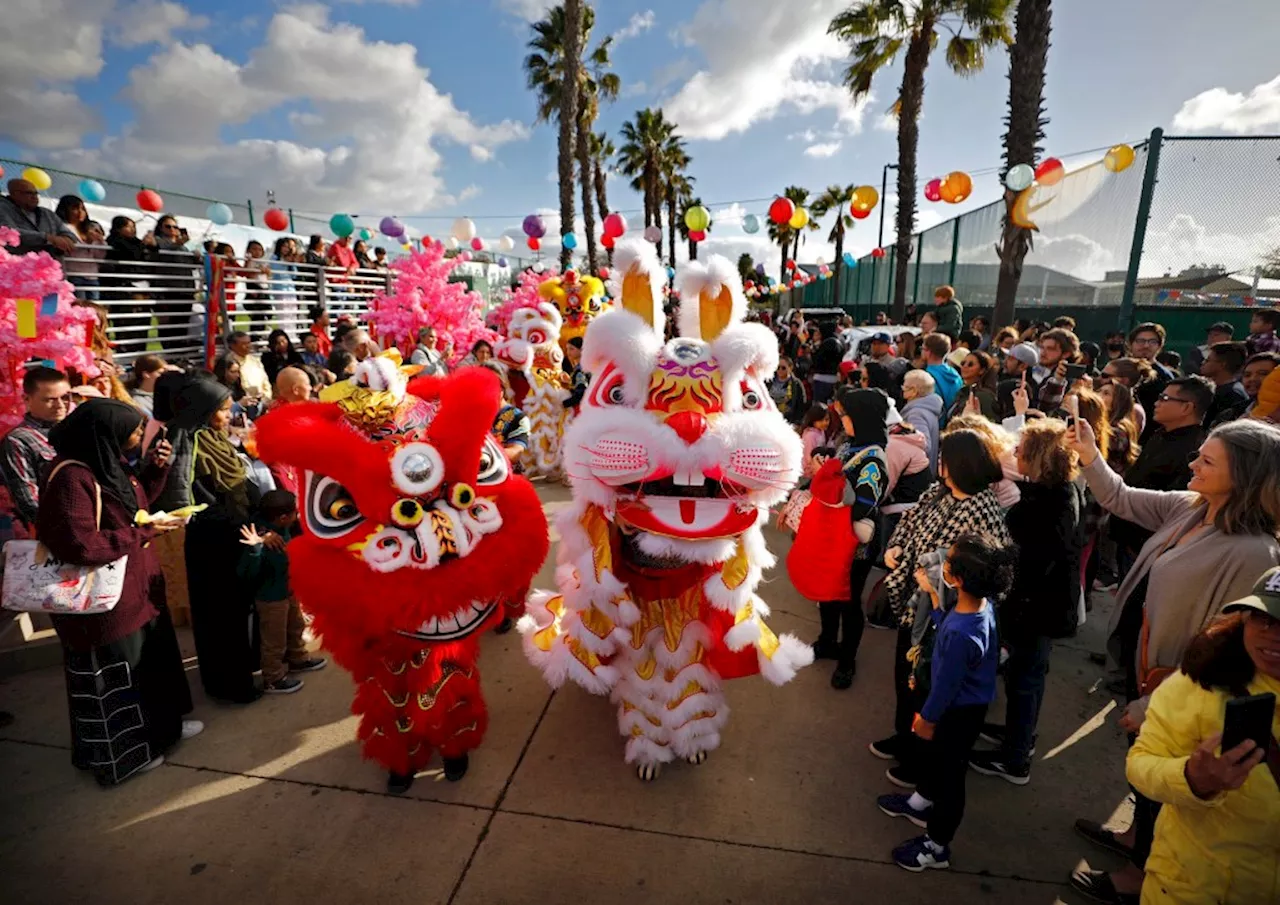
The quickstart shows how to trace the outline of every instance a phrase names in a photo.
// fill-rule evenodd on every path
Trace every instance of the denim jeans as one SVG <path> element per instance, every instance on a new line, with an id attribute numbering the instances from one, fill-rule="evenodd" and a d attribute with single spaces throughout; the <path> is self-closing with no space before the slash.
<path id="1" fill-rule="evenodd" d="M 1009 658 L 1005 666 L 1006 708 L 1005 739 L 1002 753 L 1008 764 L 1020 766 L 1029 763 L 1035 731 L 1042 706 L 1051 651 L 1051 640 L 1044 636 L 1030 636 L 1020 639 L 1006 639 L 1009 651 Z"/>

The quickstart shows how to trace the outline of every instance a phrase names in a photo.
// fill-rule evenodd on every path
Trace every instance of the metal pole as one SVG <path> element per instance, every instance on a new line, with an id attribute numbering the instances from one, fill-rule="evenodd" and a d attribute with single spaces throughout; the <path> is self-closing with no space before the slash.
<path id="1" fill-rule="evenodd" d="M 294 222 L 294 215 L 291 207 L 288 211 L 290 232 L 296 234 L 297 231 Z"/>
<path id="2" fill-rule="evenodd" d="M 882 171 L 882 185 L 880 203 L 880 211 L 878 240 L 877 247 L 883 247 L 883 238 L 885 222 L 885 199 L 887 192 L 887 174 L 890 169 L 898 170 L 897 164 L 885 164 Z"/>
<path id="3" fill-rule="evenodd" d="M 1144 247 L 1145 237 L 1152 205 L 1159 166 L 1160 153 L 1163 139 L 1163 130 L 1158 127 L 1152 130 L 1147 148 L 1148 156 L 1135 220 L 1133 237 L 1121 303 L 1117 328 L 1127 333 L 1132 324 L 1137 280 Z"/>
<path id="4" fill-rule="evenodd" d="M 251 199 L 247 199 L 248 217 L 250 226 L 255 226 L 254 211 L 252 201 Z"/>
<path id="5" fill-rule="evenodd" d="M 958 252 L 960 236 L 960 227 L 961 217 L 957 216 L 954 221 L 951 257 L 948 280 L 948 285 L 954 285 L 956 276 Z"/>
<path id="6" fill-rule="evenodd" d="M 916 268 L 912 290 L 912 304 L 918 304 L 918 292 L 920 277 L 920 271 L 922 266 L 923 232 L 918 234 L 918 241 L 916 255 Z"/>

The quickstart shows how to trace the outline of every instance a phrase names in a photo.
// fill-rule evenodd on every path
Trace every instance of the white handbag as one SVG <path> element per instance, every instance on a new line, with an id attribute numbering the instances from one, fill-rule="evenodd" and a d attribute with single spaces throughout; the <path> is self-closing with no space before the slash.
<path id="1" fill-rule="evenodd" d="M 10 540 L 4 544 L 4 572 L 1 602 L 5 609 L 23 612 L 42 612 L 54 614 L 98 614 L 112 611 L 121 596 L 128 560 L 127 555 L 101 566 L 85 566 L 66 563 L 57 559 L 42 542 L 31 540 Z M 101 489 L 95 481 L 95 525 L 100 528 L 101 510 Z M 82 463 L 65 460 L 50 473 L 46 487 L 64 465 Z"/>

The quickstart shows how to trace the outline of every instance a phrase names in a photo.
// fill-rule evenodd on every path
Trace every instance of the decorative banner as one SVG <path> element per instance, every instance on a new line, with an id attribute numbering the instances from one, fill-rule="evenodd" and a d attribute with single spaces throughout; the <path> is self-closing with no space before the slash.
<path id="1" fill-rule="evenodd" d="M 52 185 L 52 180 L 48 173 L 42 169 L 35 167 L 28 167 L 22 173 L 22 179 L 30 183 L 39 191 L 47 191 Z"/>
<path id="2" fill-rule="evenodd" d="M 233 221 L 233 213 L 230 207 L 221 202 L 214 202 L 207 207 L 206 214 L 207 218 L 216 225 L 221 226 L 225 226 L 229 224 Z"/>
<path id="3" fill-rule="evenodd" d="M 1010 191 L 1020 192 L 1030 187 L 1035 178 L 1034 168 L 1024 163 L 1010 167 L 1005 178 L 1005 185 Z"/>
<path id="4" fill-rule="evenodd" d="M 276 231 L 283 231 L 289 229 L 289 218 L 285 211 L 276 207 L 270 207 L 264 215 L 264 224 L 269 228 Z"/>
<path id="5" fill-rule="evenodd" d="M 37 334 L 36 323 L 36 303 L 34 299 L 24 298 L 19 298 L 15 300 L 16 316 L 16 333 L 18 337 L 26 339 L 35 338 Z"/>
<path id="6" fill-rule="evenodd" d="M 92 203 L 100 203 L 105 199 L 106 195 L 105 187 L 98 181 L 90 179 L 84 179 L 79 184 L 80 194 L 85 201 Z"/>

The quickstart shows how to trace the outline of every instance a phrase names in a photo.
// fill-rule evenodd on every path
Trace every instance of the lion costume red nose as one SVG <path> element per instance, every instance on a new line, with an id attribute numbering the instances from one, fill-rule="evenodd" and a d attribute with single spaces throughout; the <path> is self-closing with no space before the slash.
<path id="1" fill-rule="evenodd" d="M 687 411 L 680 411 L 667 417 L 665 424 L 669 427 L 688 445 L 694 445 L 705 433 L 708 426 L 706 417 L 701 412 Z"/>

